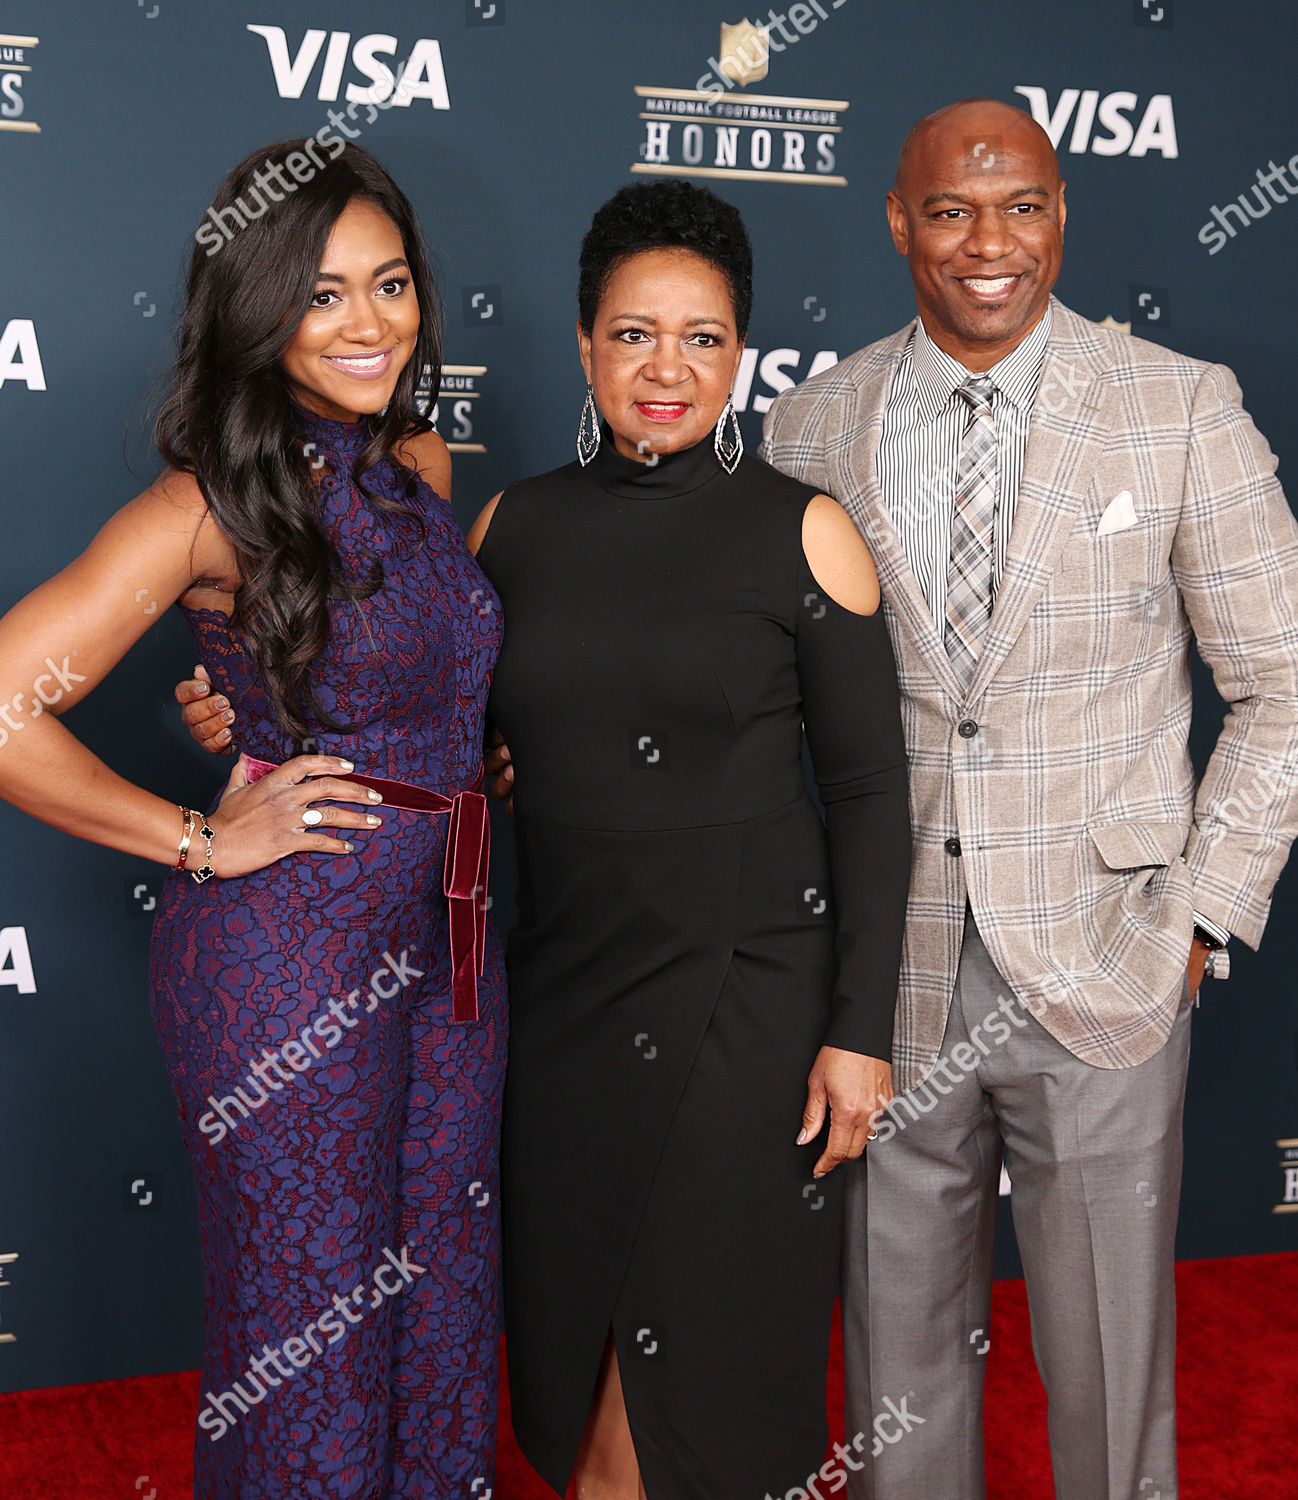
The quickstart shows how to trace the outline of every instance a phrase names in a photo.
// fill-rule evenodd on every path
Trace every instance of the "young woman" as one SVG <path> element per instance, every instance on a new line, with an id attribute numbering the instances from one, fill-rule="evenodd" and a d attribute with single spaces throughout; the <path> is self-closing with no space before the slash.
<path id="1" fill-rule="evenodd" d="M 513 754 L 520 916 L 509 946 L 512 1030 L 503 1145 L 506 1323 L 514 1428 L 528 1457 L 560 1493 L 573 1479 L 579 1500 L 704 1500 L 793 1491 L 821 1466 L 826 1444 L 825 1375 L 840 1242 L 841 1183 L 831 1169 L 864 1149 L 873 1118 L 891 1096 L 890 1049 L 910 853 L 904 750 L 895 673 L 871 557 L 855 526 L 836 502 L 744 455 L 730 400 L 751 308 L 751 249 L 739 214 L 709 192 L 677 181 L 624 189 L 599 211 L 582 248 L 578 340 L 589 389 L 575 464 L 509 488 L 482 512 L 468 539 L 503 602 L 507 629 L 489 707 Z M 827 818 L 823 824 L 806 792 L 801 755 L 804 720 Z M 225 729 L 205 704 L 185 711 L 205 742 Z"/>
<path id="2" fill-rule="evenodd" d="M 178 602 L 248 751 L 206 818 L 119 779 L 47 713 L 31 717 L 0 753 L 0 794 L 58 828 L 177 868 L 161 902 L 152 942 L 151 1000 L 197 1182 L 204 1251 L 206 1316 L 195 1486 L 196 1497 L 462 1497 L 492 1484 L 496 1386 L 497 1144 L 506 1031 L 502 959 L 481 898 L 486 868 L 481 772 L 484 706 L 501 633 L 498 604 L 449 511 L 449 455 L 414 404 L 421 372 L 440 373 L 440 314 L 417 224 L 408 201 L 369 153 L 341 141 L 323 163 L 290 141 L 254 152 L 227 177 L 212 206 L 223 222 L 244 224 L 226 244 L 193 252 L 174 385 L 156 427 L 167 471 L 107 524 L 84 555 L 0 620 L 0 697 L 29 690 L 50 650 L 75 652 L 88 693 L 157 616 L 136 601 Z M 294 186 L 269 204 L 257 188 L 267 170 Z"/>

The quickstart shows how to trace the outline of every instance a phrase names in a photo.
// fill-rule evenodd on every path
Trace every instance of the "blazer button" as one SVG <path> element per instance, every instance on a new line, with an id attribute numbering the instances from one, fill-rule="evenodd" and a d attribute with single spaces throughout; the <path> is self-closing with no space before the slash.
<path id="1" fill-rule="evenodd" d="M 961 737 L 968 739 L 975 737 L 978 732 L 979 725 L 971 720 L 967 719 L 958 724 L 958 732 Z"/>
<path id="2" fill-rule="evenodd" d="M 962 853 L 961 840 L 957 837 L 951 837 L 946 840 L 944 846 L 949 855 L 955 857 L 959 857 Z"/>

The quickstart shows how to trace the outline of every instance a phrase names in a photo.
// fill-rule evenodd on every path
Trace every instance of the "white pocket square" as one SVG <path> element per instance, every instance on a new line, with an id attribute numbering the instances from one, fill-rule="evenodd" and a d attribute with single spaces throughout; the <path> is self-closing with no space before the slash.
<path id="1" fill-rule="evenodd" d="M 1100 537 L 1123 530 L 1136 524 L 1139 518 L 1135 508 L 1132 493 L 1128 490 L 1124 490 L 1115 496 L 1103 513 L 1095 536 Z"/>

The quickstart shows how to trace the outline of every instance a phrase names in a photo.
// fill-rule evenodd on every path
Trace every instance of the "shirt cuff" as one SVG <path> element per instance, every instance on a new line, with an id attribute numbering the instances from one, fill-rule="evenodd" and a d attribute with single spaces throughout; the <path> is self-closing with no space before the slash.
<path id="1" fill-rule="evenodd" d="M 1192 914 L 1195 925 L 1199 928 L 1219 947 L 1225 948 L 1231 939 L 1231 933 L 1198 911 L 1194 910 Z"/>

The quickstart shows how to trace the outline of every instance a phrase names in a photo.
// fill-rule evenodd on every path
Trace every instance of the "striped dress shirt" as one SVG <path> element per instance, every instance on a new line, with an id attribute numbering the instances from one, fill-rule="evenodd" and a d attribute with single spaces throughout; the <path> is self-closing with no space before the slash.
<path id="1" fill-rule="evenodd" d="M 885 506 L 936 624 L 944 622 L 957 462 L 970 408 L 955 392 L 973 374 L 934 344 L 918 318 L 913 335 L 897 368 L 886 409 L 878 457 L 879 474 Z M 995 383 L 992 407 L 998 446 L 996 515 L 994 533 L 993 588 L 1002 576 L 1024 462 L 1031 410 L 1037 391 L 1051 325 L 1050 308 L 1025 340 L 985 374 Z"/>

